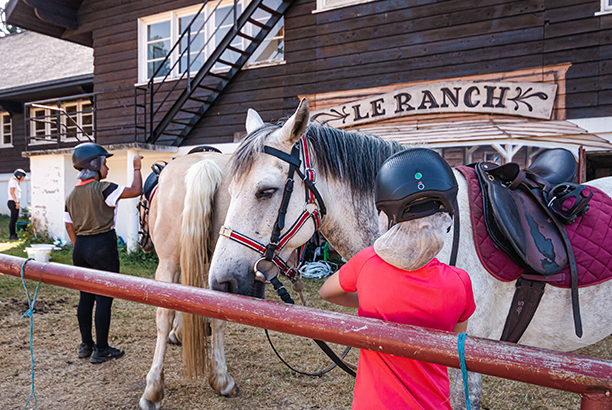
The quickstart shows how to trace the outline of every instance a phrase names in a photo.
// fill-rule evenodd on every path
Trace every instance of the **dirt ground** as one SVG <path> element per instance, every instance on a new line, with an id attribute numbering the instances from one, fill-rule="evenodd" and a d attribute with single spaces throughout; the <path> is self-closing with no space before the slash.
<path id="1" fill-rule="evenodd" d="M 155 340 L 154 307 L 115 299 L 111 329 L 112 345 L 123 349 L 127 352 L 123 359 L 95 366 L 76 356 L 79 339 L 76 317 L 77 292 L 43 285 L 39 293 L 34 320 L 33 346 L 35 365 L 35 391 L 39 410 L 88 409 L 137 409 L 153 354 Z M 187 381 L 182 374 L 181 347 L 170 346 L 167 353 L 165 373 L 166 393 L 162 408 L 167 410 L 194 409 L 350 409 L 353 379 L 336 369 L 321 378 L 315 378 L 297 375 L 280 363 L 269 346 L 262 329 L 229 323 L 227 335 L 227 357 L 229 369 L 239 385 L 239 397 L 229 399 L 215 395 L 205 381 Z M 28 318 L 20 318 L 27 308 L 25 291 L 17 278 L 0 275 L 0 392 L 0 410 L 23 409 L 31 392 L 30 327 Z M 484 376 L 483 409 L 579 409 L 579 399 L 577 395 Z M 294 366 L 311 371 L 325 366 L 328 362 L 311 341 L 288 335 L 272 333 L 273 342 Z M 612 359 L 612 337 L 578 353 Z M 307 295 L 312 301 L 320 283 L 311 279 L 307 284 Z M 317 307 L 331 308 L 326 302 L 316 301 Z M 34 293 L 35 283 L 28 282 L 30 293 Z M 351 352 L 352 361 L 356 363 L 356 352 Z M 26 408 L 34 409 L 33 399 Z"/>
<path id="2" fill-rule="evenodd" d="M 77 359 L 77 350 L 80 339 L 76 317 L 77 291 L 42 284 L 33 317 L 34 382 L 38 410 L 92 409 L 136 409 L 145 386 L 145 378 L 151 364 L 156 337 L 154 307 L 117 299 L 114 301 L 110 345 L 126 350 L 126 355 L 119 360 L 97 365 L 91 365 L 87 359 Z M 228 367 L 240 388 L 239 397 L 226 398 L 215 395 L 205 380 L 188 380 L 183 376 L 181 346 L 169 346 L 165 362 L 166 395 L 162 403 L 162 410 L 200 409 L 350 409 L 354 379 L 337 368 L 320 378 L 299 375 L 286 368 L 274 354 L 262 329 L 229 323 L 226 335 L 226 352 Z M 21 316 L 27 310 L 26 295 L 20 279 L 0 274 L 0 410 L 34 409 L 34 399 L 25 407 L 32 388 L 29 318 Z M 482 408 L 486 410 L 543 410 L 578 409 L 580 400 L 578 395 L 487 376 L 483 376 Z M 273 343 L 288 362 L 300 370 L 315 371 L 327 366 L 330 362 L 311 340 L 271 331 Z M 305 280 L 305 296 L 310 306 L 349 313 L 356 312 L 322 301 L 318 296 L 318 289 L 323 281 Z M 597 344 L 575 353 L 612 360 L 612 335 Z M 122 272 L 152 278 L 154 267 L 149 260 L 122 264 Z M 0 252 L 23 256 L 23 245 L 4 240 L 4 232 L 0 232 Z M 70 251 L 54 252 L 53 261 L 70 264 Z M 357 352 L 355 348 L 349 355 L 349 361 L 357 364 Z M 30 294 L 34 294 L 36 282 L 26 281 Z M 267 291 L 271 300 L 279 300 L 271 289 Z M 339 353 L 343 348 L 336 346 Z"/>

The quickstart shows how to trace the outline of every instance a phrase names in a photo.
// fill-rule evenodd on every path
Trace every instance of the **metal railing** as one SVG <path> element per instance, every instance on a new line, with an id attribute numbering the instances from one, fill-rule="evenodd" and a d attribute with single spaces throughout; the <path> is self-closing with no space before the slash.
<path id="1" fill-rule="evenodd" d="M 100 137 L 112 137 L 120 134 L 125 142 L 145 142 L 150 129 L 148 128 L 146 100 L 148 91 L 146 87 L 136 87 L 107 91 L 74 95 L 66 97 L 42 100 L 24 103 L 24 116 L 26 151 L 71 147 L 82 142 L 98 142 Z M 123 118 L 122 122 L 116 119 Z"/>
<path id="2" fill-rule="evenodd" d="M 456 334 L 300 306 L 296 306 L 154 280 L 54 263 L 29 261 L 23 268 L 25 278 L 30 280 L 204 316 L 282 332 L 433 363 L 456 368 L 460 366 Z M 501 342 L 467 335 L 465 339 L 465 364 L 470 371 L 575 393 L 581 396 L 581 410 L 612 410 L 612 361 Z M 0 255 L 0 273 L 20 277 L 25 259 L 7 255 Z"/>
<path id="3" fill-rule="evenodd" d="M 166 57 L 152 75 L 148 83 L 148 87 L 150 91 L 150 129 L 154 130 L 155 119 L 162 109 L 164 105 L 172 95 L 179 85 L 181 80 L 186 80 L 187 84 L 187 89 L 191 90 L 192 85 L 191 80 L 191 67 L 198 59 L 203 54 L 206 58 L 206 49 L 210 48 L 209 43 L 215 40 L 217 34 L 230 15 L 233 14 L 233 26 L 232 30 L 236 31 L 237 11 L 238 0 L 234 0 L 234 6 L 230 8 L 220 21 L 215 21 L 215 29 L 209 34 L 206 33 L 206 29 L 212 17 L 215 16 L 218 9 L 223 0 L 207 0 L 198 11 L 168 53 Z M 207 6 L 210 1 L 216 1 L 215 6 L 208 11 L 208 15 L 196 32 L 192 34 L 192 27 Z M 192 44 L 199 36 L 205 36 L 206 38 L 203 45 L 192 60 L 191 56 Z M 175 51 L 186 37 L 186 48 L 177 57 Z M 163 77 L 157 77 L 164 66 L 173 60 L 175 60 Z M 186 68 L 181 71 L 180 63 L 185 56 L 187 60 Z M 169 79 L 174 83 L 170 89 L 162 89 Z M 179 74 L 181 75 L 176 76 L 177 65 L 179 65 Z M 156 102 L 154 98 L 162 94 Z"/>

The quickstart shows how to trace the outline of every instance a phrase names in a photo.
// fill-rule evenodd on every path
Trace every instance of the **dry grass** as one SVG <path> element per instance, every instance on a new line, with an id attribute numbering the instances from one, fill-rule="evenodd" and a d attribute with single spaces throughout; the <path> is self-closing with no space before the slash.
<path id="1" fill-rule="evenodd" d="M 41 285 L 34 321 L 35 392 L 38 399 L 38 410 L 83 409 L 137 409 L 139 399 L 145 387 L 145 377 L 151 364 L 155 341 L 155 307 L 115 299 L 111 329 L 111 345 L 124 349 L 127 356 L 117 361 L 96 365 L 77 358 L 76 351 L 80 340 L 76 317 L 77 291 Z M 337 369 L 320 378 L 297 375 L 288 369 L 275 357 L 262 329 L 228 323 L 226 352 L 229 369 L 240 387 L 239 397 L 229 399 L 215 395 L 205 381 L 187 381 L 182 374 L 181 347 L 169 346 L 165 362 L 166 395 L 162 408 L 167 410 L 206 409 L 351 409 L 353 379 Z M 31 365 L 30 361 L 29 320 L 21 317 L 27 307 L 25 292 L 18 278 L 0 275 L 0 410 L 23 409 L 31 391 Z M 579 409 L 579 397 L 572 394 L 491 377 L 484 376 L 482 406 L 486 409 Z M 312 372 L 328 365 L 329 361 L 311 340 L 274 332 L 271 337 L 278 349 L 293 366 Z M 612 360 L 612 336 L 578 353 Z M 306 296 L 312 306 L 325 309 L 338 308 L 319 299 L 317 293 L 320 281 L 306 280 Z M 19 246 L 0 242 L 1 252 L 19 254 Z M 350 360 L 355 363 L 357 352 L 351 351 Z M 66 256 L 59 253 L 57 257 L 67 264 Z M 36 284 L 27 282 L 32 295 Z M 35 408 L 32 400 L 27 409 Z M 270 299 L 277 300 L 276 295 L 270 294 Z M 151 276 L 152 272 L 144 272 L 144 276 Z"/>

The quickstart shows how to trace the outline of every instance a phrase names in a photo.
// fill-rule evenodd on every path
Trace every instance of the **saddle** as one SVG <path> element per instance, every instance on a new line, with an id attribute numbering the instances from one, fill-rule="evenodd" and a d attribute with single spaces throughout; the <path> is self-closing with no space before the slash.
<path id="1" fill-rule="evenodd" d="M 162 160 L 163 163 L 154 163 L 151 167 L 153 172 L 149 174 L 143 185 L 143 189 L 138 203 L 139 219 L 139 224 L 140 228 L 138 233 L 139 237 L 138 244 L 145 253 L 151 253 L 154 249 L 154 245 L 151 240 L 148 225 L 148 217 L 150 205 L 150 202 L 158 186 L 159 175 L 163 169 L 168 163 Z"/>
<path id="2" fill-rule="evenodd" d="M 576 334 L 581 338 L 582 330 L 579 308 L 577 270 L 573 251 L 564 224 L 573 222 L 588 211 L 588 205 L 593 193 L 585 187 L 574 183 L 577 168 L 575 159 L 569 151 L 562 149 L 554 149 L 545 152 L 537 158 L 529 168 L 522 170 L 517 163 L 509 163 L 501 166 L 485 162 L 473 164 L 482 190 L 484 217 L 487 232 L 497 247 L 503 250 L 523 271 L 517 282 L 517 287 L 501 340 L 517 342 L 533 317 L 543 294 L 546 282 L 558 280 L 554 277 L 569 264 L 570 268 L 572 301 Z"/>

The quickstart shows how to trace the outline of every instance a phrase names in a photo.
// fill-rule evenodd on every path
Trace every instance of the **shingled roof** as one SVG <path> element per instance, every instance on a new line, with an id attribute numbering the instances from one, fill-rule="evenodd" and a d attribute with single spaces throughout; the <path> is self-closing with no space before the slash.
<path id="1" fill-rule="evenodd" d="M 88 47 L 29 31 L 0 37 L 0 92 L 15 88 L 20 88 L 25 86 L 51 82 L 76 77 L 93 74 L 93 49 Z"/>

